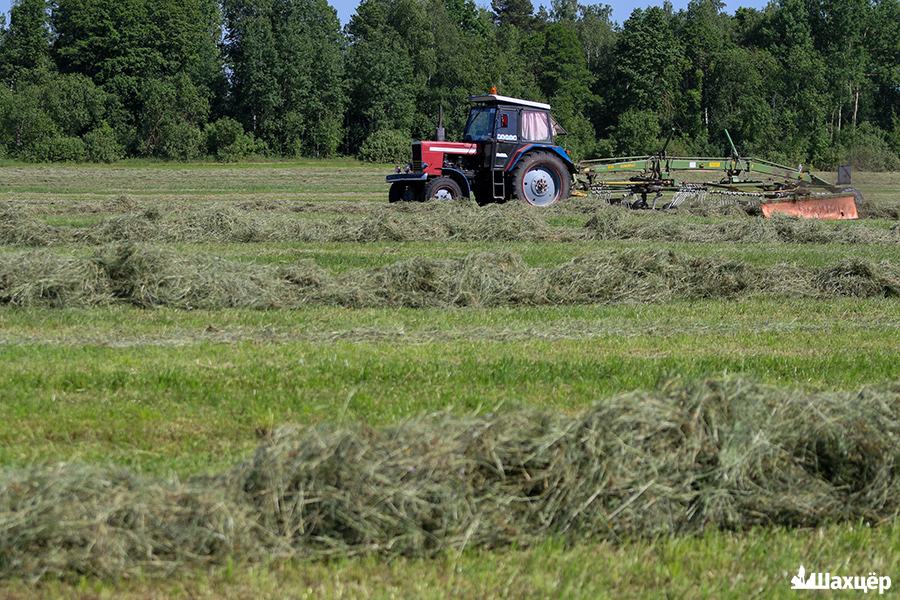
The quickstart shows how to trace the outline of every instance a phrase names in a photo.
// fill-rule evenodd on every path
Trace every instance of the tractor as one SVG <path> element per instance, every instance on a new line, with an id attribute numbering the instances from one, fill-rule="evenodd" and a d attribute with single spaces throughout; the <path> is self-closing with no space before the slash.
<path id="1" fill-rule="evenodd" d="M 444 139 L 443 127 L 439 124 L 435 141 L 415 141 L 412 145 L 412 161 L 407 167 L 387 176 L 390 201 L 454 200 L 473 197 L 480 204 L 518 199 L 535 206 L 548 206 L 569 197 L 576 167 L 566 151 L 556 143 L 556 136 L 565 133 L 553 117 L 549 104 L 502 96 L 491 90 L 491 94 L 469 97 L 473 105 L 469 113 L 462 142 L 449 142 Z"/>
<path id="2" fill-rule="evenodd" d="M 863 196 L 850 186 L 850 166 L 839 167 L 837 184 L 829 183 L 801 165 L 795 168 L 740 155 L 728 132 L 724 132 L 732 151 L 729 157 L 674 157 L 665 153 L 674 130 L 660 150 L 652 155 L 582 160 L 577 166 L 555 139 L 565 132 L 552 116 L 549 104 L 502 96 L 493 89 L 488 95 L 474 96 L 461 143 L 446 141 L 440 120 L 435 141 L 412 142 L 412 163 L 388 176 L 390 201 L 454 200 L 473 197 L 480 204 L 517 199 L 535 207 L 548 207 L 575 194 L 639 209 L 674 209 L 686 203 L 732 203 L 767 217 L 777 214 L 819 219 L 856 219 Z M 717 176 L 712 180 L 697 180 L 710 174 Z"/>

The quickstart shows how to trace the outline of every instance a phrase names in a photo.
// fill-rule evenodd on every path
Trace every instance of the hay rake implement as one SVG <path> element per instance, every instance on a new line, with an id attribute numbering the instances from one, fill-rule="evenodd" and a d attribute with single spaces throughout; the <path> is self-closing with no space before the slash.
<path id="1" fill-rule="evenodd" d="M 768 217 L 778 214 L 820 219 L 857 219 L 861 194 L 850 186 L 850 167 L 839 168 L 837 184 L 832 184 L 801 167 L 794 168 L 755 158 L 741 157 L 726 130 L 732 153 L 730 157 L 671 157 L 666 154 L 667 143 L 655 155 L 584 160 L 578 166 L 576 189 L 612 204 L 620 203 L 633 208 L 672 209 L 684 204 L 738 205 Z M 718 180 L 696 181 L 701 175 L 720 173 Z"/>

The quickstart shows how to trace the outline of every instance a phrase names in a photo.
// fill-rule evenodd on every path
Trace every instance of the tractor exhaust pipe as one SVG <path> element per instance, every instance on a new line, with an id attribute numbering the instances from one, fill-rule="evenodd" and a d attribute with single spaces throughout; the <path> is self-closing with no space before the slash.
<path id="1" fill-rule="evenodd" d="M 436 130 L 435 141 L 445 141 L 445 129 L 443 125 L 443 108 L 440 104 L 439 113 L 439 120 L 438 125 Z"/>

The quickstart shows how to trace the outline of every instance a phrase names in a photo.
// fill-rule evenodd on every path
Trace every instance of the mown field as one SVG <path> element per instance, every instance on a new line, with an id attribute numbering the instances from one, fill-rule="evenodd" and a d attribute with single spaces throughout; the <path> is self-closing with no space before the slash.
<path id="1" fill-rule="evenodd" d="M 126 163 L 110 167 L 0 165 L 0 465 L 0 530 L 33 543 L 31 562 L 0 540 L 0 596 L 303 597 L 509 596 L 621 597 L 668 589 L 677 597 L 788 596 L 790 574 L 800 565 L 849 574 L 888 573 L 899 581 L 896 474 L 900 365 L 900 174 L 855 174 L 868 217 L 853 223 L 765 221 L 726 209 L 677 214 L 634 214 L 579 199 L 540 213 L 518 206 L 387 206 L 382 170 L 346 160 L 229 166 Z M 852 467 L 850 474 L 814 475 L 834 510 L 805 499 L 762 518 L 757 505 L 723 517 L 707 509 L 704 527 L 691 520 L 645 539 L 640 514 L 623 520 L 639 504 L 648 515 L 666 501 L 664 490 L 637 485 L 618 499 L 600 499 L 623 528 L 611 537 L 587 522 L 571 529 L 549 526 L 538 540 L 507 532 L 493 542 L 474 525 L 423 552 L 368 546 L 329 530 L 341 551 L 309 553 L 322 539 L 308 540 L 273 563 L 221 556 L 177 565 L 135 564 L 116 582 L 96 555 L 74 558 L 85 531 L 67 534 L 65 519 L 44 531 L 24 530 L 15 510 L 70 483 L 60 462 L 107 470 L 122 467 L 146 481 L 190 486 L 200 476 L 227 472 L 288 424 L 328 433 L 404 426 L 438 410 L 449 413 L 448 432 L 467 419 L 579 419 L 612 401 L 623 423 L 638 418 L 654 440 L 653 420 L 621 395 L 636 391 L 688 398 L 707 379 L 724 382 L 735 403 L 747 385 L 771 412 L 800 402 L 832 406 L 829 429 L 820 433 Z M 767 489 L 767 470 L 825 456 L 776 423 L 766 433 L 793 459 L 769 457 L 741 473 L 750 483 L 728 491 L 732 499 L 755 494 L 764 500 L 796 492 L 789 482 Z M 569 518 L 582 521 L 597 495 L 574 490 Z M 62 467 L 60 480 L 21 477 Z M 57 544 L 52 561 L 42 559 L 42 545 Z M 747 421 L 735 420 L 720 431 L 741 432 Z M 190 493 L 165 484 L 163 495 Z M 880 424 L 870 432 L 858 424 L 866 420 Z M 849 489 L 865 479 L 868 491 Z M 727 405 L 723 424 L 738 408 Z"/>

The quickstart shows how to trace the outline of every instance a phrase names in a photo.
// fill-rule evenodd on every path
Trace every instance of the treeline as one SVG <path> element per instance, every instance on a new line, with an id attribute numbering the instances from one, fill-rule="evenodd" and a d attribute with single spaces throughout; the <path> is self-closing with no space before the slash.
<path id="1" fill-rule="evenodd" d="M 231 161 L 250 156 L 309 156 L 356 155 L 369 160 L 405 160 L 410 138 L 430 138 L 441 106 L 450 136 L 458 135 L 464 126 L 468 96 L 496 85 L 503 94 L 549 101 L 569 134 L 562 142 L 577 156 L 652 152 L 673 129 L 670 153 L 718 155 L 726 151 L 725 128 L 745 152 L 792 164 L 812 164 L 824 168 L 846 160 L 867 169 L 900 169 L 900 0 L 775 0 L 763 10 L 743 8 L 728 16 L 719 0 L 692 0 L 685 10 L 674 11 L 670 5 L 635 10 L 620 28 L 612 22 L 610 6 L 562 0 L 535 11 L 530 0 L 494 0 L 487 10 L 468 0 L 363 0 L 345 29 L 326 0 L 17 0 L 0 34 L 0 157 L 39 161 L 109 161 L 135 156 L 185 160 L 208 156 Z"/>

